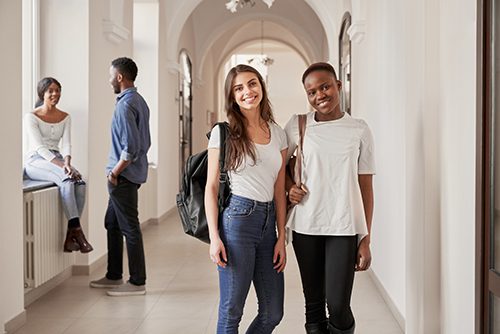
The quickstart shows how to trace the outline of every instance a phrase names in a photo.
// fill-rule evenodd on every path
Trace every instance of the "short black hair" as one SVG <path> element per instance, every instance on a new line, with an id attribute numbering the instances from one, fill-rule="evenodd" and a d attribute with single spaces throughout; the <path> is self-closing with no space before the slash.
<path id="1" fill-rule="evenodd" d="M 333 66 L 328 63 L 324 62 L 318 62 L 310 65 L 305 71 L 302 76 L 302 83 L 304 84 L 306 78 L 311 72 L 320 71 L 325 71 L 330 73 L 334 76 L 335 80 L 338 80 L 337 75 Z"/>
<path id="2" fill-rule="evenodd" d="M 112 66 L 121 74 L 127 79 L 131 81 L 135 81 L 136 77 L 137 77 L 138 69 L 136 64 L 132 59 L 125 57 L 119 57 L 121 58 L 114 59 L 111 63 Z"/>

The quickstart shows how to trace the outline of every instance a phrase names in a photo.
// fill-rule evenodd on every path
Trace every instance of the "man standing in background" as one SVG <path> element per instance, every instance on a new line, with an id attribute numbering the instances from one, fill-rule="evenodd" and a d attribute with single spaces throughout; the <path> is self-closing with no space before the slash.
<path id="1" fill-rule="evenodd" d="M 138 70 L 134 61 L 130 58 L 122 57 L 112 61 L 110 69 L 110 83 L 117 97 L 111 127 L 111 146 L 108 164 L 106 168 L 109 197 L 108 207 L 105 217 L 105 227 L 107 231 L 108 259 L 107 273 L 103 278 L 90 282 L 90 286 L 96 288 L 108 288 L 107 295 L 114 296 L 144 295 L 146 291 L 145 286 L 146 276 L 143 240 L 138 217 L 138 189 L 140 185 L 146 182 L 148 169 L 147 153 L 150 146 L 149 109 L 143 97 L 138 93 L 134 83 Z M 123 280 L 123 236 L 126 240 L 130 278 L 125 284 Z"/>

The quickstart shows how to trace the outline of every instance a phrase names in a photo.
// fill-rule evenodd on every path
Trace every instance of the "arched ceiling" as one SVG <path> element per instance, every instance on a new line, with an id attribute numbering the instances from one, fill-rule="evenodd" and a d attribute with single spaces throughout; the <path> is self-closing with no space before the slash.
<path id="1" fill-rule="evenodd" d="M 261 36 L 260 21 L 264 20 L 265 38 L 278 41 L 287 45 L 294 49 L 308 62 L 327 59 L 332 41 L 328 41 L 322 21 L 313 9 L 309 6 L 309 2 L 315 3 L 316 8 L 321 7 L 322 0 L 276 0 L 270 10 L 262 1 L 257 0 L 255 7 L 238 8 L 237 12 L 233 14 L 225 8 L 224 1 L 202 0 L 183 0 L 181 5 L 176 7 L 173 2 L 168 2 L 166 8 L 172 10 L 167 39 L 169 61 L 175 61 L 178 51 L 176 47 L 183 30 L 187 28 L 192 29 L 195 40 L 193 54 L 196 55 L 194 63 L 199 78 L 207 54 L 212 52 L 211 58 L 221 62 L 230 52 L 246 42 L 258 40 Z M 326 14 L 326 22 L 330 25 L 330 18 Z"/>
<path id="2" fill-rule="evenodd" d="M 241 23 L 234 29 L 228 29 L 221 34 L 217 39 L 213 40 L 212 45 L 208 47 L 198 49 L 201 55 L 198 67 L 198 74 L 202 73 L 203 66 L 205 65 L 205 57 L 210 53 L 212 59 L 216 59 L 215 67 L 219 67 L 232 53 L 250 43 L 260 42 L 261 38 L 261 21 L 255 21 L 251 20 L 242 25 Z M 264 21 L 264 41 L 275 41 L 286 45 L 297 52 L 304 60 L 306 64 L 321 58 L 313 49 L 310 43 L 305 43 L 298 38 L 285 28 L 279 24 L 272 22 Z"/>

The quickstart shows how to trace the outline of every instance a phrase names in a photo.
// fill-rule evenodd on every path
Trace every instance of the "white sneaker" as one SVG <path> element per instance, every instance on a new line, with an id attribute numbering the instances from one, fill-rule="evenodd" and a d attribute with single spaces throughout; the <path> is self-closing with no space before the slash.
<path id="1" fill-rule="evenodd" d="M 107 295 L 112 296 L 125 296 L 144 295 L 146 292 L 145 285 L 135 285 L 127 281 L 128 282 L 115 288 L 107 291 Z"/>

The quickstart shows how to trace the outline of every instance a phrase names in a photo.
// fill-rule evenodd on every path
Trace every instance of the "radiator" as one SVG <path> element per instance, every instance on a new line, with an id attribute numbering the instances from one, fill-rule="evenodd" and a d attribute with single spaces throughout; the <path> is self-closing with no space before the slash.
<path id="1" fill-rule="evenodd" d="M 36 288 L 62 272 L 74 263 L 74 255 L 63 252 L 63 246 L 66 230 L 66 224 L 57 187 L 51 187 L 40 190 L 24 193 L 24 214 L 24 276 L 25 288 Z"/>

